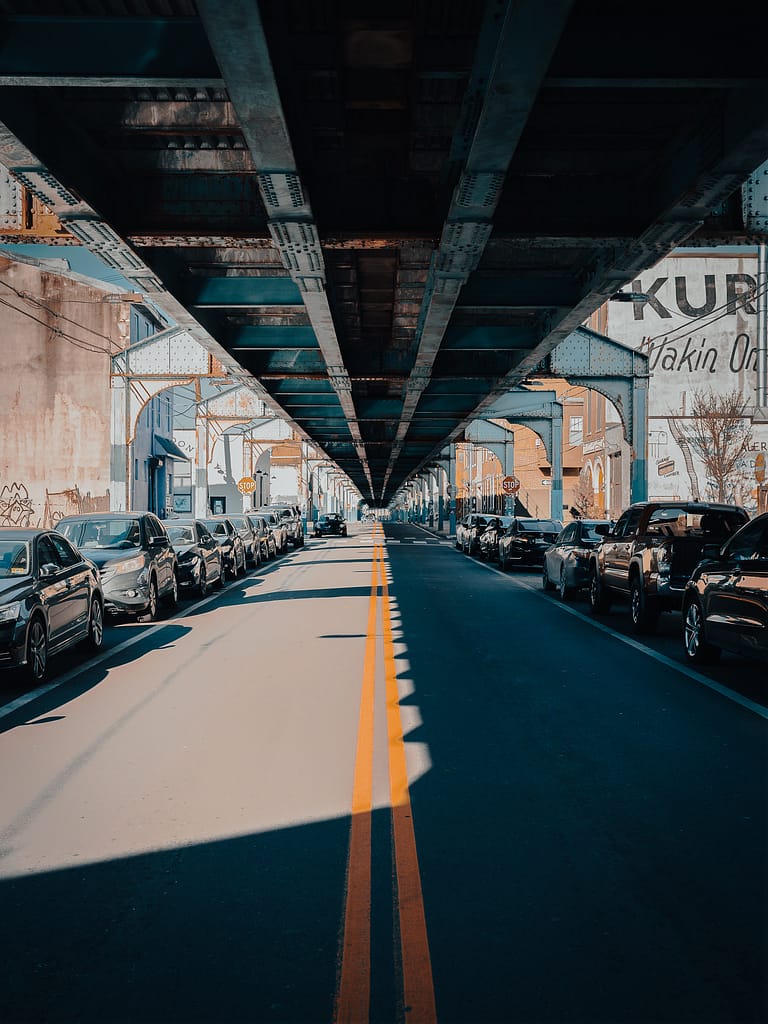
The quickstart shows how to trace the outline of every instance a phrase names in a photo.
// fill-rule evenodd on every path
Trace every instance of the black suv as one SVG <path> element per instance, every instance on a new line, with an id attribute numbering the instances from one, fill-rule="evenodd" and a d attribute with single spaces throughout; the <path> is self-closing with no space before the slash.
<path id="1" fill-rule="evenodd" d="M 112 614 L 127 613 L 144 616 L 150 621 L 156 619 L 160 599 L 172 608 L 177 603 L 179 585 L 177 556 L 164 526 L 154 514 L 144 511 L 86 513 L 64 517 L 56 525 L 56 529 L 99 567 L 104 596 L 105 610 Z"/>

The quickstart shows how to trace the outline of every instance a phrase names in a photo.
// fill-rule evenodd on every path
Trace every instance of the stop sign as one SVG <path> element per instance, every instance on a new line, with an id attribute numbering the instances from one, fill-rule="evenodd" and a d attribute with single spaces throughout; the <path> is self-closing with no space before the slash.
<path id="1" fill-rule="evenodd" d="M 520 482 L 518 478 L 514 476 L 505 476 L 502 481 L 502 489 L 504 493 L 511 494 L 516 494 L 520 488 Z"/>

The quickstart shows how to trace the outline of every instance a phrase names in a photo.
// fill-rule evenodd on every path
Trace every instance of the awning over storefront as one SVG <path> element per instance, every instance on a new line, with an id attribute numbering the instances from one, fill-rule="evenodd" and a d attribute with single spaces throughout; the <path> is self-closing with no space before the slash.
<path id="1" fill-rule="evenodd" d="M 174 460 L 187 462 L 190 461 L 189 456 L 170 439 L 155 435 L 153 439 L 152 455 L 157 458 L 168 458 Z"/>

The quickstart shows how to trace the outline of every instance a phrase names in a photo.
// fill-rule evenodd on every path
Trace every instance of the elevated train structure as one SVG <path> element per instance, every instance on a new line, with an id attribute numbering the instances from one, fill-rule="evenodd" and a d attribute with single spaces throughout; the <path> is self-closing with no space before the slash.
<path id="1" fill-rule="evenodd" d="M 163 308 L 343 471 L 370 505 L 383 506 L 476 420 L 486 418 L 566 340 L 578 350 L 581 326 L 595 310 L 678 245 L 763 242 L 766 222 L 743 198 L 743 185 L 768 157 L 768 73 L 764 58 L 768 8 L 755 5 L 744 20 L 688 2 L 637 6 L 584 0 L 450 0 L 390 0 L 386 3 L 220 0 L 0 0 L 0 162 L 63 226 L 69 238 L 89 247 Z"/>

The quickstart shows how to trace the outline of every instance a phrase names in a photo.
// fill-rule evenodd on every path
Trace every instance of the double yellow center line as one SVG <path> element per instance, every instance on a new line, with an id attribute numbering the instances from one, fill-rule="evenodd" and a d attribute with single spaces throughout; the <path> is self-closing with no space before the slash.
<path id="1" fill-rule="evenodd" d="M 373 795 L 374 729 L 378 646 L 377 623 L 380 613 L 386 717 L 389 785 L 396 878 L 404 1016 L 409 1023 L 434 1024 L 436 1015 L 430 956 L 410 798 L 397 678 L 382 525 L 376 522 L 373 531 L 374 547 L 354 777 L 343 938 L 334 1020 L 338 1024 L 366 1024 L 370 1015 L 371 947 L 371 836 Z"/>

